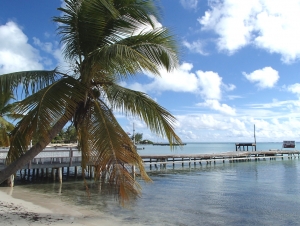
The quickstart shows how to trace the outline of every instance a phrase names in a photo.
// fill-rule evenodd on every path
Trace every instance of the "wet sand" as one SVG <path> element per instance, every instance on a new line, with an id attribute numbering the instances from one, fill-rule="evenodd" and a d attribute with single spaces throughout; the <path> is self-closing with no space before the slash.
<path id="1" fill-rule="evenodd" d="M 40 225 L 63 226 L 67 225 L 80 226 L 85 226 L 108 225 L 112 226 L 117 225 L 124 225 L 124 222 L 112 216 L 108 216 L 103 213 L 84 208 L 85 207 L 76 206 L 63 202 L 57 197 L 50 196 L 46 194 L 35 194 L 31 191 L 25 189 L 20 186 L 13 187 L 15 188 L 0 187 L 0 218 L 1 226 L 36 226 Z"/>

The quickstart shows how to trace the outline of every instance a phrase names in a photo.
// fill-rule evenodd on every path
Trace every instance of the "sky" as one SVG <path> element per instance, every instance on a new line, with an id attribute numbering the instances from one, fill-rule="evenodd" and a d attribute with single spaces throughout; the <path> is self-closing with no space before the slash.
<path id="1" fill-rule="evenodd" d="M 254 142 L 254 124 L 257 142 L 281 142 L 285 140 L 300 140 L 300 0 L 162 0 L 159 2 L 162 15 L 156 26 L 168 27 L 172 31 L 177 41 L 180 51 L 178 68 L 170 72 L 162 71 L 160 77 L 147 73 L 139 74 L 134 78 L 122 83 L 125 87 L 146 93 L 176 117 L 175 130 L 183 142 Z M 26 70 L 48 70 L 58 67 L 62 69 L 67 67 L 61 52 L 61 47 L 56 31 L 57 26 L 51 18 L 60 14 L 56 9 L 62 5 L 62 0 L 0 0 L 0 74 Z M 143 133 L 143 138 L 158 142 L 166 140 L 150 132 L 144 123 L 137 118 L 117 114 L 118 121 L 125 131 L 132 133 L 134 124 L 135 132 Z"/>

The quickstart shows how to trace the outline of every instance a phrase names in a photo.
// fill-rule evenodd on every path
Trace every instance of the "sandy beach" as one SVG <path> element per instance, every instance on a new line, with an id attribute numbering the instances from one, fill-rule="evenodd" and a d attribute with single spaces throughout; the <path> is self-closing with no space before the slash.
<path id="1" fill-rule="evenodd" d="M 123 225 L 125 223 L 111 216 L 107 216 L 103 213 L 94 211 L 83 207 L 76 206 L 63 202 L 58 198 L 49 197 L 47 194 L 35 194 L 19 186 L 13 187 L 15 188 L 0 187 L 0 218 L 1 226 L 36 226 L 41 225 L 62 226 L 66 225 L 81 226 L 108 225 Z"/>

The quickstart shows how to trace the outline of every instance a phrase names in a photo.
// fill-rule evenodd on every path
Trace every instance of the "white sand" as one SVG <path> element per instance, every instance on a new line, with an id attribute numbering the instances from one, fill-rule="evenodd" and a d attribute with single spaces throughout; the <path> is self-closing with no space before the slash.
<path id="1" fill-rule="evenodd" d="M 51 197 L 46 194 L 35 194 L 19 186 L 13 187 L 15 188 L 0 187 L 0 226 L 38 226 L 42 225 L 61 226 L 69 225 L 78 226 L 89 226 L 108 225 L 110 226 L 121 225 L 125 223 L 111 216 L 107 216 L 103 213 L 85 209 L 84 207 L 74 206 L 61 201 L 59 198 Z"/>

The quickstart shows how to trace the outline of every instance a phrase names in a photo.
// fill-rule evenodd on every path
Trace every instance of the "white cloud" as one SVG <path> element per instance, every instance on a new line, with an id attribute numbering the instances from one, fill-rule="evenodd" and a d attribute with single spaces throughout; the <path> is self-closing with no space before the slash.
<path id="1" fill-rule="evenodd" d="M 300 83 L 296 83 L 296 84 L 291 85 L 287 87 L 287 90 L 298 95 L 300 95 Z"/>
<path id="2" fill-rule="evenodd" d="M 202 55 L 207 55 L 209 54 L 204 51 L 204 45 L 203 41 L 199 40 L 197 41 L 193 41 L 195 42 L 190 43 L 187 41 L 183 41 L 183 45 L 186 47 L 192 52 L 198 53 Z"/>
<path id="3" fill-rule="evenodd" d="M 198 1 L 199 0 L 180 0 L 180 2 L 184 8 L 189 9 L 197 9 Z"/>
<path id="4" fill-rule="evenodd" d="M 287 117 L 287 115 L 289 115 L 288 117 L 298 117 L 300 109 L 300 100 L 289 100 L 281 101 L 273 100 L 273 102 L 269 103 L 256 104 L 246 105 L 246 106 L 250 107 L 249 113 L 253 113 L 256 114 L 258 108 L 260 117 L 267 118 L 273 118 L 279 116 L 277 115 L 282 115 L 282 111 L 288 112 L 282 117 Z M 250 111 L 252 110 L 250 109 L 255 109 L 255 112 Z M 267 110 L 262 110 L 264 109 L 269 109 Z"/>
<path id="5" fill-rule="evenodd" d="M 225 114 L 230 115 L 236 115 L 236 113 L 235 109 L 231 107 L 226 104 L 219 104 L 221 103 L 217 100 L 207 99 L 209 100 L 204 100 L 206 101 L 202 103 L 198 103 L 197 106 L 203 107 L 207 107 L 213 110 L 218 111 Z"/>
<path id="6" fill-rule="evenodd" d="M 63 71 L 67 71 L 70 69 L 70 65 L 63 56 L 62 51 L 62 46 L 60 46 L 58 42 L 43 42 L 39 39 L 35 37 L 32 39 L 34 40 L 34 44 L 40 48 L 40 49 L 49 54 L 56 59 L 59 66 L 59 70 Z M 52 67 L 57 67 L 56 63 L 55 65 L 51 64 Z M 44 61 L 50 59 L 48 58 L 44 58 Z"/>
<path id="7" fill-rule="evenodd" d="M 232 91 L 237 87 L 233 84 L 228 84 L 228 85 L 223 83 L 222 86 L 226 89 L 224 90 L 230 91 Z"/>
<path id="8" fill-rule="evenodd" d="M 218 35 L 217 44 L 219 49 L 233 53 L 239 49 L 247 45 L 252 44 L 256 46 L 267 50 L 272 53 L 277 53 L 281 55 L 284 62 L 288 63 L 300 58 L 300 47 L 298 43 L 300 39 L 300 4 L 298 0 L 291 0 L 287 1 L 279 0 L 253 0 L 249 1 L 231 0 L 215 0 L 210 2 L 209 0 L 211 9 L 205 12 L 205 15 L 198 19 L 199 22 L 202 26 L 202 30 L 212 30 Z"/>
<path id="9" fill-rule="evenodd" d="M 201 71 L 197 71 L 198 81 L 198 85 L 201 91 L 200 91 L 204 99 L 213 99 L 220 100 L 221 98 L 221 91 L 222 79 L 217 73 L 210 71 L 205 72 Z"/>
<path id="10" fill-rule="evenodd" d="M 226 104 L 221 104 L 220 101 L 222 98 L 222 91 L 231 91 L 235 89 L 235 86 L 232 84 L 227 85 L 222 82 L 222 77 L 219 76 L 218 73 L 211 71 L 196 71 L 196 73 L 192 73 L 193 64 L 188 63 L 182 63 L 178 69 L 171 72 L 168 72 L 165 70 L 160 71 L 161 77 L 156 76 L 152 74 L 146 73 L 153 81 L 147 84 L 141 84 L 136 82 L 129 85 L 123 84 L 134 90 L 145 92 L 157 92 L 159 93 L 164 91 L 185 92 L 191 93 L 198 94 L 204 99 L 204 103 L 202 103 L 198 106 L 206 107 L 226 114 L 233 115 L 235 114 L 235 110 Z"/>
<path id="11" fill-rule="evenodd" d="M 176 115 L 176 117 L 179 122 L 176 130 L 181 138 L 184 140 L 199 141 L 214 141 L 221 142 L 219 141 L 233 142 L 242 141 L 244 142 L 253 140 L 253 129 L 254 123 L 256 130 L 256 138 L 258 142 L 265 141 L 269 142 L 272 141 L 281 141 L 285 139 L 295 139 L 297 140 L 300 135 L 300 131 L 298 129 L 300 125 L 300 121 L 298 117 L 293 117 L 285 112 L 280 115 L 274 116 L 270 118 L 262 118 L 260 114 L 260 109 L 255 112 L 252 112 L 245 116 L 237 115 L 233 117 L 229 115 L 219 114 L 196 114 Z M 189 131 L 185 130 L 189 127 Z M 248 113 L 248 110 L 244 111 Z"/>
<path id="12" fill-rule="evenodd" d="M 42 70 L 43 66 L 40 62 L 42 59 L 39 54 L 38 50 L 34 48 L 28 43 L 28 39 L 26 35 L 25 35 L 17 24 L 9 20 L 5 25 L 0 25 L 0 74 L 8 73 L 13 72 L 19 71 L 34 70 Z"/>
<path id="13" fill-rule="evenodd" d="M 292 99 L 284 102 L 274 101 L 274 103 L 266 104 L 257 104 L 261 106 L 245 105 L 239 109 L 235 115 L 225 114 L 219 111 L 219 113 L 198 113 L 174 114 L 177 120 L 175 127 L 176 132 L 179 136 L 185 142 L 191 141 L 195 142 L 199 141 L 224 142 L 248 142 L 253 141 L 253 130 L 254 124 L 256 129 L 256 138 L 258 142 L 270 142 L 272 141 L 281 142 L 282 140 L 299 139 L 300 135 L 299 127 L 300 127 L 299 113 L 294 111 L 294 109 L 284 108 L 285 105 L 293 105 Z M 139 126 L 139 132 L 145 134 L 149 140 L 157 140 L 154 134 L 150 133 L 146 126 Z M 132 122 L 126 130 L 127 131 L 132 131 Z M 282 109 L 278 112 L 278 108 Z M 295 107 L 297 104 L 295 100 Z"/>
<path id="14" fill-rule="evenodd" d="M 276 84 L 279 79 L 279 77 L 278 72 L 270 67 L 265 67 L 265 68 L 258 70 L 256 70 L 249 74 L 243 72 L 243 74 L 249 81 L 253 83 L 257 83 L 257 87 L 258 86 L 261 88 L 271 88 Z"/>
<path id="15" fill-rule="evenodd" d="M 144 85 L 144 90 L 147 91 L 165 91 L 169 90 L 177 92 L 188 92 L 197 93 L 198 91 L 198 85 L 197 87 L 198 80 L 197 76 L 194 73 L 190 72 L 193 67 L 193 65 L 188 63 L 183 63 L 178 69 L 171 72 L 167 72 L 166 70 L 161 70 L 160 75 L 161 73 L 161 77 L 156 76 L 149 73 L 145 74 L 154 80 L 150 84 Z"/>
<path id="16" fill-rule="evenodd" d="M 172 91 L 177 92 L 187 92 L 191 93 L 200 94 L 203 99 L 213 99 L 220 100 L 222 97 L 222 88 L 226 91 L 231 91 L 236 87 L 232 84 L 227 85 L 222 82 L 222 77 L 219 76 L 218 73 L 211 71 L 202 71 L 200 70 L 195 73 L 192 73 L 193 65 L 185 62 L 180 65 L 178 69 L 168 72 L 165 70 L 160 70 L 160 77 L 147 72 L 144 73 L 153 80 L 151 83 L 141 85 L 143 84 L 134 83 L 127 86 L 130 88 L 139 90 L 145 92 L 151 91 L 152 92 Z"/>

